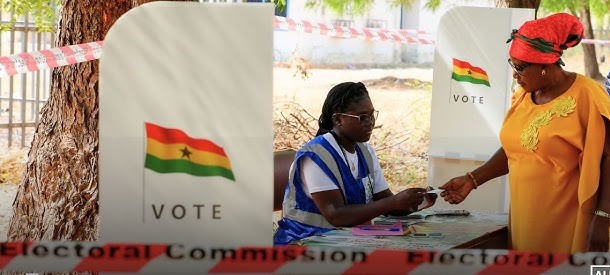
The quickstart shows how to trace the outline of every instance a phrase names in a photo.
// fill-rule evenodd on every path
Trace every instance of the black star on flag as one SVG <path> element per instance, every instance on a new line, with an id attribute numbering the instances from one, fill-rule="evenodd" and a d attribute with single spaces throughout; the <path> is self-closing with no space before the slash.
<path id="1" fill-rule="evenodd" d="M 191 156 L 192 152 L 188 150 L 188 149 L 185 145 L 184 149 L 181 149 L 179 150 L 183 153 L 182 154 L 181 158 L 188 157 L 186 158 L 190 159 L 190 154 Z"/>

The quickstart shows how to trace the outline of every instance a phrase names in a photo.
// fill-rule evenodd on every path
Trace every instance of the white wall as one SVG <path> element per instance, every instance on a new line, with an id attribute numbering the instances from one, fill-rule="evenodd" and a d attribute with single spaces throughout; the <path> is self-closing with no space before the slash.
<path id="1" fill-rule="evenodd" d="M 290 62 L 291 57 L 300 57 L 306 59 L 310 64 L 317 65 L 356 64 L 377 65 L 420 64 L 433 64 L 434 45 L 424 45 L 410 44 L 382 41 L 369 41 L 358 39 L 336 38 L 314 34 L 299 33 L 290 31 L 274 31 L 274 61 L 279 62 Z M 424 8 L 425 0 L 416 1 L 411 9 L 396 7 L 392 8 L 386 0 L 377 0 L 374 6 L 369 12 L 362 16 L 346 15 L 338 16 L 321 7 L 314 10 L 305 8 L 305 1 L 295 0 L 288 1 L 287 16 L 296 20 L 305 20 L 315 23 L 333 24 L 338 20 L 352 20 L 354 28 L 363 28 L 374 19 L 384 21 L 387 29 L 401 29 L 422 30 L 432 34 L 421 37 L 427 39 L 435 39 L 434 35 L 441 15 L 454 6 L 471 6 L 494 7 L 494 0 L 459 0 L 449 4 L 444 1 L 435 13 Z"/>
<path id="2" fill-rule="evenodd" d="M 304 58 L 311 64 L 323 65 L 344 64 L 391 64 L 400 62 L 401 45 L 393 42 L 377 42 L 358 39 L 342 38 L 335 38 L 321 35 L 275 30 L 274 35 L 274 61 L 279 62 L 290 62 L 290 58 L 297 57 Z M 349 14 L 339 16 L 322 7 L 315 9 L 306 9 L 304 5 L 305 1 L 288 1 L 287 16 L 296 20 L 304 20 L 314 23 L 322 23 L 332 25 L 336 24 L 338 20 L 351 21 L 351 27 L 358 28 L 372 27 L 371 23 L 377 22 L 389 29 L 398 29 L 400 25 L 400 9 L 390 7 L 386 1 L 380 1 L 364 16 L 356 16 Z"/>
<path id="3" fill-rule="evenodd" d="M 440 6 L 435 12 L 425 8 L 426 0 L 416 0 L 412 8 L 402 7 L 403 17 L 401 28 L 406 29 L 410 29 L 421 30 L 430 33 L 435 34 L 439 24 L 439 21 L 443 14 L 454 7 L 461 6 L 486 7 L 494 7 L 494 0 L 464 0 L 442 1 Z M 434 59 L 434 47 L 418 46 L 407 46 L 402 53 L 402 59 L 409 63 L 422 64 L 432 64 Z M 431 36 L 435 39 L 435 35 Z"/>

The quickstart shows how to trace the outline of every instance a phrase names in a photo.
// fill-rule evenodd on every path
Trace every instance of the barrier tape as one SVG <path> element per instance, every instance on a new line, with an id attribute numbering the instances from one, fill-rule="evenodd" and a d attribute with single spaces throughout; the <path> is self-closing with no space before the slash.
<path id="1" fill-rule="evenodd" d="M 606 40 L 588 39 L 583 39 L 582 38 L 581 43 L 586 44 L 595 44 L 606 45 L 610 45 L 610 40 Z"/>
<path id="2" fill-rule="evenodd" d="M 83 44 L 73 45 L 32 52 L 27 52 L 6 56 L 0 57 L 0 77 L 12 76 L 16 74 L 25 73 L 83 62 L 97 59 L 101 56 L 103 41 L 97 41 Z"/>
<path id="3" fill-rule="evenodd" d="M 113 272 L 148 273 L 153 271 L 159 273 L 222 273 L 245 274 L 255 273 L 302 274 L 318 274 L 322 273 L 341 274 L 542 274 L 587 274 L 595 266 L 600 266 L 610 273 L 610 253 L 589 253 L 565 254 L 535 253 L 505 250 L 466 249 L 441 251 L 415 251 L 336 247 L 315 247 L 293 246 L 269 247 L 212 247 L 178 244 L 110 243 L 43 241 L 39 242 L 14 242 L 0 243 L 0 270 L 19 272 Z"/>
<path id="4" fill-rule="evenodd" d="M 404 43 L 409 44 L 413 44 L 434 45 L 434 41 L 432 40 L 422 38 L 418 36 L 429 34 L 424 31 L 408 30 L 395 30 L 368 28 L 362 28 L 362 29 L 332 25 L 321 23 L 314 23 L 304 20 L 295 20 L 290 18 L 275 16 L 274 19 L 274 29 L 279 30 L 283 30 L 296 31 L 315 34 L 325 35 L 333 37 L 346 38 L 354 38 L 377 41 L 387 41 Z"/>
<path id="5" fill-rule="evenodd" d="M 97 41 L 83 44 L 73 45 L 34 52 L 27 52 L 0 57 L 0 78 L 22 73 L 26 73 L 46 69 L 69 65 L 92 60 L 99 59 L 102 53 L 103 41 Z M 355 38 L 376 41 L 388 41 L 412 44 L 434 45 L 434 40 L 426 39 L 418 36 L 431 34 L 420 30 L 397 30 L 366 28 L 360 29 L 337 26 L 320 23 L 314 23 L 304 20 L 295 20 L 290 18 L 274 16 L 274 29 L 279 30 L 297 31 L 301 32 L 324 35 L 343 38 Z M 610 40 L 583 39 L 580 43 L 593 44 L 610 45 Z"/>

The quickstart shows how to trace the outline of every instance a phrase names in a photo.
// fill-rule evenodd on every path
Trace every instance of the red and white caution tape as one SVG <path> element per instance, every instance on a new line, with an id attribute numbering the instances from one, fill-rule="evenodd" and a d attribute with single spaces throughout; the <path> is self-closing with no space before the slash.
<path id="1" fill-rule="evenodd" d="M 276 16 L 274 19 L 274 28 L 277 30 L 284 30 L 295 31 L 344 38 L 354 38 L 377 41 L 389 41 L 410 44 L 434 45 L 434 41 L 429 39 L 422 38 L 421 36 L 429 34 L 424 31 L 402 30 L 395 30 L 368 28 L 359 29 L 355 28 L 332 25 L 321 23 L 314 23 L 304 20 L 296 20 L 289 18 Z"/>
<path id="2" fill-rule="evenodd" d="M 610 45 L 610 40 L 606 40 L 588 39 L 583 39 L 582 38 L 581 43 L 586 44 L 597 44 L 606 45 Z"/>
<path id="3" fill-rule="evenodd" d="M 22 73 L 26 73 L 46 69 L 69 65 L 92 60 L 99 59 L 102 53 L 103 40 L 84 44 L 73 45 L 33 52 L 27 52 L 6 56 L 0 57 L 0 78 Z M 360 29 L 337 26 L 320 23 L 314 23 L 304 20 L 296 20 L 289 18 L 276 16 L 274 19 L 274 29 L 279 30 L 297 31 L 343 38 L 355 38 L 376 41 L 387 41 L 411 44 L 434 45 L 434 40 L 423 38 L 431 34 L 424 31 L 414 30 L 395 30 L 366 28 Z M 610 45 L 610 41 L 606 40 L 583 39 L 581 43 L 588 44 L 593 44 Z"/>
<path id="4" fill-rule="evenodd" d="M 88 43 L 68 46 L 33 52 L 27 52 L 6 56 L 0 57 L 0 77 L 4 77 L 46 69 L 79 63 L 97 59 L 101 56 L 102 52 L 103 41 L 99 41 Z M 418 44 L 433 45 L 434 41 L 419 37 L 428 33 L 421 31 L 375 29 L 369 28 L 359 29 L 336 26 L 319 23 L 314 24 L 304 20 L 294 20 L 290 18 L 280 17 L 275 16 L 274 19 L 274 29 L 279 30 L 300 31 L 308 33 L 332 36 L 332 37 L 353 38 L 357 38 L 378 41 L 390 41 L 411 44 Z"/>
<path id="5" fill-rule="evenodd" d="M 97 59 L 101 56 L 103 41 L 67 46 L 34 52 L 27 52 L 6 56 L 0 57 L 0 77 L 11 76 L 17 74 L 30 72 L 73 64 Z"/>
<path id="6" fill-rule="evenodd" d="M 547 253 L 535 253 L 507 250 L 469 249 L 465 250 L 429 251 L 416 250 L 412 251 L 339 247 L 316 247 L 294 246 L 268 247 L 214 247 L 180 244 L 97 243 L 91 242 L 64 242 L 42 241 L 41 242 L 7 243 L 0 243 L 0 271 L 43 272 L 98 272 L 163 273 L 171 274 L 186 273 L 211 274 L 215 273 L 248 274 L 256 273 L 273 274 L 443 274 L 606 274 L 610 271 L 610 253 L 551 254 Z M 596 267 L 604 273 L 594 273 Z"/>

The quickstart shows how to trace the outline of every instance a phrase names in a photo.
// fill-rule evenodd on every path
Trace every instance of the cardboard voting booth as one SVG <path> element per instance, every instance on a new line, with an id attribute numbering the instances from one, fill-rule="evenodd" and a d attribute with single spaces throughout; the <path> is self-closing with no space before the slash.
<path id="1" fill-rule="evenodd" d="M 453 177 L 463 175 L 484 163 L 500 146 L 498 135 L 506 112 L 510 104 L 513 83 L 512 70 L 507 62 L 509 46 L 506 42 L 510 35 L 512 29 L 516 29 L 526 21 L 534 18 L 534 11 L 530 9 L 513 9 L 470 7 L 457 7 L 446 12 L 440 20 L 435 47 L 430 136 L 428 183 L 432 186 L 440 186 Z M 469 195 L 457 208 L 483 210 L 507 210 L 508 198 L 505 176 L 489 182 Z M 449 207 L 444 201 L 438 200 L 436 207 Z"/>
<path id="2" fill-rule="evenodd" d="M 103 55 L 100 62 L 100 240 L 106 242 L 176 242 L 231 246 L 251 245 L 272 246 L 270 213 L 272 208 L 273 141 L 272 108 L 272 35 L 273 4 L 236 4 L 232 5 L 168 2 L 155 2 L 133 9 L 119 19 L 105 38 Z"/>

